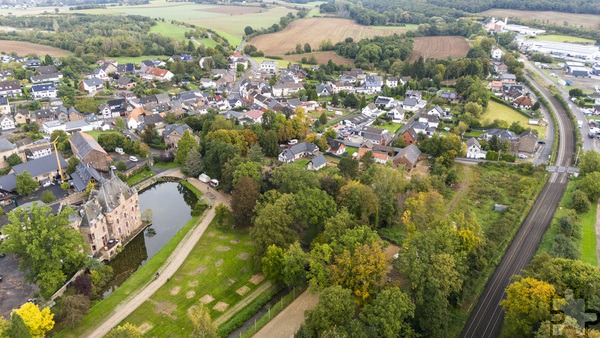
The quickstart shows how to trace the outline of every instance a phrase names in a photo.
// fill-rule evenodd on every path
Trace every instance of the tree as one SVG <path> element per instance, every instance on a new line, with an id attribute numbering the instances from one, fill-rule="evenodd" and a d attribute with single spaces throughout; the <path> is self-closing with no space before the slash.
<path id="1" fill-rule="evenodd" d="M 308 265 L 308 261 L 307 256 L 300 246 L 299 242 L 296 242 L 290 245 L 283 255 L 282 260 L 283 269 L 282 274 L 283 282 L 289 286 L 300 286 L 306 284 L 306 268 Z"/>
<path id="2" fill-rule="evenodd" d="M 306 43 L 305 43 L 303 47 L 304 52 L 306 53 L 310 53 L 312 50 L 310 44 Z"/>
<path id="3" fill-rule="evenodd" d="M 324 289 L 319 296 L 319 301 L 316 307 L 312 310 L 307 311 L 305 324 L 303 324 L 304 328 L 309 334 L 310 337 L 318 337 L 321 333 L 326 331 L 335 327 L 343 327 L 350 322 L 355 313 L 355 305 L 351 290 L 345 289 L 340 286 L 334 286 Z"/>
<path id="4" fill-rule="evenodd" d="M 593 201 L 597 201 L 600 196 L 600 172 L 593 172 L 585 175 L 584 177 L 580 179 L 578 186 L 581 190 L 587 194 L 589 200 Z"/>
<path id="5" fill-rule="evenodd" d="M 323 225 L 326 219 L 334 215 L 336 208 L 336 204 L 333 198 L 330 196 L 323 190 L 316 188 L 308 188 L 300 191 L 295 194 L 295 219 L 297 226 L 304 231 L 306 242 L 310 242 L 317 235 L 323 231 Z"/>
<path id="6" fill-rule="evenodd" d="M 32 337 L 45 337 L 46 333 L 54 327 L 54 319 L 53 321 L 54 314 L 52 314 L 49 308 L 40 309 L 35 303 L 27 302 L 17 309 L 12 311 L 20 317 L 28 328 Z"/>
<path id="7" fill-rule="evenodd" d="M 501 301 L 500 304 L 505 312 L 505 326 L 507 330 L 507 334 L 511 336 L 531 336 L 537 329 L 542 321 L 551 320 L 551 312 L 553 304 L 560 300 L 556 295 L 554 285 L 528 277 L 509 285 L 506 290 L 507 298 Z"/>
<path id="8" fill-rule="evenodd" d="M 193 147 L 189 152 L 185 161 L 183 168 L 184 173 L 191 177 L 198 177 L 202 172 L 202 158 L 200 153 L 196 147 Z"/>
<path id="9" fill-rule="evenodd" d="M 273 203 L 268 203 L 261 207 L 257 213 L 254 222 L 254 227 L 250 230 L 250 235 L 255 245 L 255 252 L 257 257 L 262 257 L 270 245 L 274 244 L 280 247 L 286 247 L 295 240 L 296 234 L 292 227 L 294 219 L 292 215 L 293 208 L 295 201 L 291 194 L 284 194 L 278 200 Z"/>
<path id="10" fill-rule="evenodd" d="M 532 109 L 534 111 L 539 111 L 539 110 L 541 107 L 540 103 L 541 102 L 537 101 L 533 104 Z"/>
<path id="11" fill-rule="evenodd" d="M 128 322 L 124 324 L 116 327 L 110 330 L 108 334 L 103 337 L 105 338 L 141 338 L 142 334 L 136 326 Z"/>
<path id="12" fill-rule="evenodd" d="M 82 294 L 75 295 L 69 295 L 64 297 L 61 312 L 62 321 L 73 329 L 77 323 L 79 323 L 88 311 L 90 307 L 90 299 L 86 296 Z"/>
<path id="13" fill-rule="evenodd" d="M 368 151 L 364 153 L 360 160 L 360 163 L 363 165 L 364 169 L 364 170 L 368 170 L 370 167 L 375 161 L 372 151 Z"/>
<path id="14" fill-rule="evenodd" d="M 39 188 L 39 183 L 33 179 L 30 173 L 25 171 L 20 174 L 16 174 L 16 189 L 19 194 L 26 196 L 30 195 L 34 192 Z"/>
<path id="15" fill-rule="evenodd" d="M 270 181 L 276 186 L 278 191 L 284 193 L 294 193 L 307 188 L 315 188 L 319 187 L 319 182 L 314 172 L 308 171 L 303 168 L 288 164 L 275 168 Z"/>
<path id="16" fill-rule="evenodd" d="M 78 100 L 75 105 L 75 109 L 81 112 L 88 113 L 96 113 L 97 109 L 97 105 L 93 98 L 89 97 L 85 97 L 85 98 L 78 99 Z"/>
<path id="17" fill-rule="evenodd" d="M 337 198 L 339 206 L 348 208 L 356 218 L 361 220 L 364 223 L 369 223 L 372 219 L 371 223 L 376 224 L 378 223 L 376 219 L 379 209 L 379 199 L 371 187 L 367 186 L 356 181 L 350 181 L 341 188 Z M 372 218 L 376 218 L 373 221 Z"/>
<path id="18" fill-rule="evenodd" d="M 408 337 L 415 336 L 409 322 L 414 316 L 415 306 L 406 294 L 396 287 L 392 287 L 381 291 L 372 302 L 364 307 L 359 316 L 364 323 L 374 331 L 374 335 L 380 337 Z"/>
<path id="19" fill-rule="evenodd" d="M 22 317 L 18 315 L 15 311 L 11 311 L 11 319 L 10 326 L 7 333 L 7 337 L 21 337 L 28 338 L 32 337 L 28 327 L 25 323 Z"/>
<path id="20" fill-rule="evenodd" d="M 232 194 L 232 215 L 235 226 L 248 227 L 252 224 L 252 219 L 254 215 L 254 207 L 260 195 L 259 187 L 256 181 L 249 177 L 243 177 L 237 181 Z"/>
<path id="21" fill-rule="evenodd" d="M 279 148 L 278 140 L 276 131 L 271 130 L 265 131 L 267 132 L 262 133 L 262 137 L 259 137 L 259 143 L 264 152 L 266 156 L 272 157 L 276 157 L 279 153 L 280 149 Z"/>
<path id="22" fill-rule="evenodd" d="M 284 250 L 273 244 L 268 247 L 264 256 L 261 260 L 262 271 L 265 277 L 274 282 L 279 283 L 283 281 L 284 254 Z"/>
<path id="23" fill-rule="evenodd" d="M 327 116 L 325 112 L 324 112 L 320 115 L 319 119 L 319 123 L 320 121 L 321 125 L 325 125 L 327 122 L 328 121 Z"/>
<path id="24" fill-rule="evenodd" d="M 359 162 L 356 160 L 350 157 L 342 157 L 339 162 L 338 164 L 338 168 L 342 176 L 352 179 L 356 178 L 356 177 L 358 173 Z"/>
<path id="25" fill-rule="evenodd" d="M 115 124 L 114 127 L 116 131 L 121 132 L 125 130 L 126 128 L 126 124 L 123 118 L 119 117 L 118 116 L 115 120 Z"/>
<path id="26" fill-rule="evenodd" d="M 247 36 L 253 33 L 254 31 L 252 27 L 251 26 L 247 26 L 244 28 L 244 32 L 246 36 Z"/>
<path id="27" fill-rule="evenodd" d="M 12 167 L 22 163 L 22 161 L 18 154 L 14 153 L 12 154 L 6 158 L 6 162 Z"/>
<path id="28" fill-rule="evenodd" d="M 47 204 L 48 204 L 55 201 L 56 199 L 56 197 L 52 191 L 48 190 L 45 190 L 41 195 L 41 201 Z"/>
<path id="29" fill-rule="evenodd" d="M 586 151 L 581 157 L 579 162 L 580 174 L 583 176 L 589 173 L 596 172 L 600 171 L 600 153 L 593 151 Z"/>
<path id="30" fill-rule="evenodd" d="M 175 154 L 175 162 L 181 165 L 185 163 L 187 159 L 188 155 L 191 149 L 197 147 L 197 142 L 189 130 L 186 130 L 177 144 L 177 150 Z"/>
<path id="31" fill-rule="evenodd" d="M 225 219 L 230 212 L 229 208 L 225 205 L 223 203 L 219 203 L 215 208 L 215 219 L 219 227 L 223 227 L 223 223 Z"/>
<path id="32" fill-rule="evenodd" d="M 75 156 L 71 156 L 68 160 L 68 166 L 66 170 L 67 174 L 70 175 L 74 172 L 75 172 L 77 166 L 80 162 L 80 160 Z"/>
<path id="33" fill-rule="evenodd" d="M 188 316 L 191 321 L 193 325 L 194 329 L 192 336 L 194 337 L 207 338 L 218 338 L 217 330 L 217 326 L 212 322 L 208 309 L 202 304 L 194 305 L 189 308 L 187 312 Z"/>
<path id="34" fill-rule="evenodd" d="M 578 98 L 584 96 L 584 92 L 580 89 L 578 88 L 574 88 L 569 90 L 569 96 L 572 97 L 576 97 Z"/>
<path id="35" fill-rule="evenodd" d="M 51 214 L 51 207 L 34 205 L 29 208 L 16 208 L 8 214 L 8 224 L 3 227 L 2 231 L 7 237 L 0 245 L 1 251 L 15 254 L 19 261 L 19 268 L 24 271 L 27 282 L 37 283 L 43 296 L 48 297 L 54 293 L 64 282 L 68 274 L 73 273 L 81 267 L 86 259 L 85 246 L 81 233 L 77 230 L 70 226 L 69 215 L 73 214 L 73 209 L 65 208 L 58 215 Z"/>
<path id="36" fill-rule="evenodd" d="M 590 208 L 590 202 L 587 196 L 583 191 L 579 190 L 576 190 L 572 193 L 571 198 L 571 207 L 577 211 L 577 213 L 583 214 L 587 212 Z"/>
<path id="37" fill-rule="evenodd" d="M 5 338 L 9 337 L 9 332 L 11 324 L 10 321 L 6 320 L 4 317 L 0 316 L 0 337 Z"/>

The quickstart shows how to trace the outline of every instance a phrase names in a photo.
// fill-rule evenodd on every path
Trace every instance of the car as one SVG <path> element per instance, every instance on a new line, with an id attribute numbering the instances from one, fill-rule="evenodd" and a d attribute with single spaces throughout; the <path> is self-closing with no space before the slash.
<path id="1" fill-rule="evenodd" d="M 137 162 L 139 161 L 137 157 L 133 156 L 130 156 L 129 159 L 131 162 Z"/>
<path id="2" fill-rule="evenodd" d="M 30 298 L 26 301 L 29 302 L 30 302 L 34 304 L 38 304 L 38 302 L 37 298 Z"/>
<path id="3" fill-rule="evenodd" d="M 4 253 L 0 253 L 0 258 L 2 258 L 6 257 L 6 254 Z"/>
<path id="4" fill-rule="evenodd" d="M 547 142 L 544 141 L 538 141 L 538 144 L 543 145 Z"/>
<path id="5" fill-rule="evenodd" d="M 524 154 L 518 154 L 518 156 L 520 159 L 524 159 L 528 158 L 528 156 Z"/>
<path id="6" fill-rule="evenodd" d="M 116 171 L 117 169 L 117 167 L 113 165 L 112 164 L 109 168 L 113 171 Z"/>
<path id="7" fill-rule="evenodd" d="M 45 181 L 44 183 L 43 181 L 42 187 L 49 187 L 51 185 L 51 181 Z"/>

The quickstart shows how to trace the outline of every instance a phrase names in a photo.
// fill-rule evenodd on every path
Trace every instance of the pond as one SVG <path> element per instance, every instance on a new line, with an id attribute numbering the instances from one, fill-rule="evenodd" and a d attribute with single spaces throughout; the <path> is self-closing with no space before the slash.
<path id="1" fill-rule="evenodd" d="M 156 184 L 139 193 L 140 208 L 143 212 L 148 209 L 153 210 L 152 224 L 128 243 L 120 254 L 107 264 L 113 268 L 113 279 L 109 284 L 104 294 L 105 298 L 109 294 L 150 258 L 156 254 L 191 218 L 190 212 L 198 200 L 193 191 L 175 181 Z"/>

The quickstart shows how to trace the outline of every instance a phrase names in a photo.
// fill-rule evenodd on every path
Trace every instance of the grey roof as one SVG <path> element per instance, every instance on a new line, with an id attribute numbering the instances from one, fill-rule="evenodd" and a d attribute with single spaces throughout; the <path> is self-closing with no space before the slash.
<path id="1" fill-rule="evenodd" d="M 71 144 L 71 147 L 76 149 L 80 157 L 83 158 L 87 156 L 91 152 L 95 150 L 100 152 L 106 155 L 106 152 L 93 137 L 87 134 L 80 132 L 76 132 L 69 140 Z"/>
<path id="2" fill-rule="evenodd" d="M 344 143 L 338 140 L 329 138 L 328 137 L 327 142 L 331 150 L 335 152 L 338 151 L 341 146 L 341 145 L 345 145 Z"/>
<path id="3" fill-rule="evenodd" d="M 85 164 L 81 162 L 76 166 L 75 172 L 71 174 L 73 184 L 76 191 L 80 192 L 85 190 L 89 182 L 93 178 L 98 182 L 102 182 L 102 176 L 92 167 Z"/>
<path id="4" fill-rule="evenodd" d="M 80 119 L 82 120 L 78 120 L 65 122 L 65 129 L 68 131 L 72 131 L 83 128 L 84 127 L 89 125 L 89 122 L 85 119 Z"/>
<path id="5" fill-rule="evenodd" d="M 496 136 L 502 139 L 506 139 L 508 140 L 515 139 L 517 135 L 513 132 L 508 130 L 500 129 L 490 129 L 485 133 L 491 137 Z"/>
<path id="6" fill-rule="evenodd" d="M 4 96 L 0 96 L 0 105 L 5 105 L 9 104 L 9 103 L 8 99 Z"/>
<path id="7" fill-rule="evenodd" d="M 31 87 L 31 91 L 33 92 L 37 92 L 46 91 L 56 90 L 56 87 L 51 83 L 45 83 L 43 84 L 35 85 Z"/>
<path id="8" fill-rule="evenodd" d="M 470 147 L 474 145 L 478 147 L 479 148 L 481 148 L 481 146 L 479 142 L 478 142 L 476 138 L 472 137 L 473 138 L 470 138 L 466 141 L 467 147 Z"/>
<path id="9" fill-rule="evenodd" d="M 406 106 L 413 107 L 418 105 L 418 99 L 414 97 L 408 97 L 403 101 L 403 105 Z"/>
<path id="10" fill-rule="evenodd" d="M 91 79 L 87 79 L 82 82 L 84 82 L 86 86 L 90 87 L 94 86 L 98 86 L 103 85 L 103 81 L 97 78 L 93 78 Z"/>
<path id="11" fill-rule="evenodd" d="M 171 133 L 175 131 L 181 135 L 183 135 L 186 130 L 190 130 L 190 134 L 192 132 L 191 128 L 186 124 L 179 125 L 177 124 L 170 124 L 165 127 L 164 133 L 164 137 L 168 137 Z"/>
<path id="12" fill-rule="evenodd" d="M 34 177 L 49 173 L 56 172 L 58 171 L 58 166 L 55 153 L 53 152 L 52 154 L 30 161 L 17 165 L 13 167 L 14 172 L 18 175 L 26 171 L 30 173 Z M 63 168 L 67 168 L 68 163 L 60 154 L 58 155 L 60 163 Z"/>
<path id="13" fill-rule="evenodd" d="M 395 155 L 394 159 L 405 158 L 412 164 L 416 163 L 418 159 L 421 154 L 421 152 L 416 145 L 412 144 L 402 149 Z"/>
<path id="14" fill-rule="evenodd" d="M 133 81 L 132 80 L 132 79 L 126 76 L 121 76 L 117 81 L 118 84 L 122 85 L 126 85 Z"/>
<path id="15" fill-rule="evenodd" d="M 152 123 L 156 125 L 156 124 L 164 122 L 164 118 L 159 114 L 151 114 L 145 116 L 144 121 L 147 125 L 147 123 Z"/>
<path id="16" fill-rule="evenodd" d="M 320 154 L 312 158 L 310 162 L 312 163 L 314 167 L 319 167 L 324 165 L 328 162 L 327 161 L 323 154 Z"/>
<path id="17" fill-rule="evenodd" d="M 289 160 L 293 160 L 295 157 L 295 155 L 303 152 L 307 152 L 311 153 L 318 149 L 318 147 L 312 143 L 307 142 L 303 142 L 292 146 L 291 147 L 284 150 L 281 155 L 285 157 L 285 158 Z"/>
<path id="18" fill-rule="evenodd" d="M 2 138 L 4 139 L 0 139 L 0 152 L 3 152 L 15 149 L 17 146 L 6 139 Z"/>
<path id="19" fill-rule="evenodd" d="M 130 187 L 121 180 L 116 176 L 114 176 L 109 179 L 104 181 L 100 186 L 98 190 L 98 197 L 99 201 L 102 206 L 104 212 L 112 211 L 112 210 L 120 205 L 120 196 L 123 195 L 125 199 L 129 199 L 132 196 L 137 192 L 134 188 Z"/>
<path id="20" fill-rule="evenodd" d="M 0 189 L 7 191 L 14 191 L 16 188 L 16 176 L 13 172 L 11 174 L 0 176 Z"/>

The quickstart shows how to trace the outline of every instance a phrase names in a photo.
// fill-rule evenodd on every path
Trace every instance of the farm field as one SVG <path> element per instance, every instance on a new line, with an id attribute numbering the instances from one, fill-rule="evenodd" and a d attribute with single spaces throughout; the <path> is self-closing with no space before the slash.
<path id="1" fill-rule="evenodd" d="M 254 45 L 266 55 L 282 55 L 295 49 L 296 43 L 304 44 L 309 43 L 313 49 L 318 49 L 321 42 L 329 39 L 334 44 L 343 40 L 348 37 L 352 37 L 356 41 L 365 38 L 384 35 L 391 35 L 395 33 L 401 34 L 405 31 L 414 29 L 414 26 L 400 27 L 388 27 L 384 28 L 380 27 L 374 28 L 367 26 L 362 26 L 351 20 L 335 18 L 307 18 L 291 22 L 283 31 L 270 34 L 259 35 L 248 42 Z"/>
<path id="2" fill-rule="evenodd" d="M 542 140 L 546 139 L 546 126 L 532 126 L 528 124 L 528 118 L 520 113 L 516 110 L 512 108 L 491 100 L 490 99 L 487 110 L 481 117 L 482 124 L 490 123 L 496 119 L 506 121 L 509 125 L 516 121 L 523 127 L 527 129 L 530 128 L 538 132 L 538 138 Z"/>
<path id="3" fill-rule="evenodd" d="M 310 55 L 314 55 L 317 60 L 319 64 L 325 64 L 331 59 L 335 64 L 342 65 L 349 65 L 353 64 L 353 60 L 351 59 L 344 58 L 338 55 L 333 51 L 326 51 L 322 52 L 317 52 L 301 54 L 291 55 L 283 55 L 282 58 L 287 61 L 290 61 L 298 63 L 304 56 L 308 59 Z"/>
<path id="4" fill-rule="evenodd" d="M 414 39 L 413 52 L 410 58 L 412 60 L 416 60 L 421 56 L 425 59 L 433 58 L 440 59 L 444 59 L 448 57 L 457 58 L 466 56 L 470 48 L 468 41 L 465 38 L 457 36 L 436 36 L 434 37 L 418 37 Z"/>
<path id="5" fill-rule="evenodd" d="M 250 26 L 256 29 L 270 26 L 274 23 L 278 23 L 280 18 L 290 12 L 296 13 L 296 10 L 280 6 L 269 8 L 263 8 L 256 6 L 240 6 L 208 5 L 188 3 L 176 3 L 159 0 L 146 5 L 134 6 L 113 6 L 103 9 L 97 9 L 78 11 L 77 13 L 102 14 L 140 15 L 184 22 L 212 29 L 226 38 L 234 45 L 239 44 L 244 33 L 243 31 L 246 26 Z"/>
<path id="6" fill-rule="evenodd" d="M 214 219 L 200 240 L 180 268 L 167 283 L 160 288 L 149 300 L 145 302 L 128 317 L 123 322 L 129 322 L 139 327 L 146 335 L 163 337 L 178 331 L 178 336 L 189 336 L 194 328 L 186 313 L 192 305 L 205 304 L 213 320 L 220 324 L 224 322 L 223 318 L 231 316 L 236 304 L 248 300 L 255 291 L 260 293 L 269 289 L 269 283 L 258 272 L 253 266 L 252 255 L 254 248 L 247 231 L 219 229 Z"/>
<path id="7" fill-rule="evenodd" d="M 529 11 L 505 9 L 492 9 L 479 13 L 486 16 L 493 16 L 499 18 L 512 17 L 527 20 L 537 20 L 543 22 L 548 22 L 559 25 L 563 25 L 566 21 L 569 25 L 580 26 L 585 26 L 595 28 L 600 28 L 600 15 L 584 14 L 578 14 L 548 11 Z"/>
<path id="8" fill-rule="evenodd" d="M 165 22 L 157 22 L 157 24 L 150 29 L 150 33 L 155 33 L 163 35 L 163 36 L 171 38 L 175 40 L 184 41 L 189 40 L 185 37 L 184 33 L 190 29 L 169 23 Z"/>
<path id="9" fill-rule="evenodd" d="M 71 54 L 69 51 L 60 49 L 54 47 L 31 43 L 27 42 L 17 41 L 0 40 L 0 52 L 15 52 L 19 55 L 35 54 L 41 57 L 47 54 L 57 57 L 63 57 L 67 56 Z"/>
<path id="10" fill-rule="evenodd" d="M 536 40 L 547 41 L 558 42 L 578 43 L 589 44 L 594 44 L 595 42 L 594 40 L 576 37 L 565 35 L 550 34 L 546 35 L 541 35 L 531 39 Z"/>

